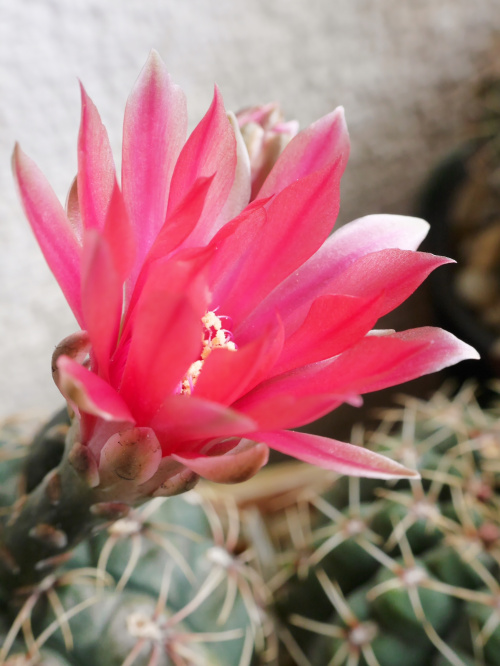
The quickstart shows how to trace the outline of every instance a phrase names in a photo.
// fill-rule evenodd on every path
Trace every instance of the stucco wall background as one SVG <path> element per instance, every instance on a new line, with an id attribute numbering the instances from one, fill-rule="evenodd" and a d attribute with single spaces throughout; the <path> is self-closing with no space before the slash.
<path id="1" fill-rule="evenodd" d="M 75 329 L 73 318 L 32 237 L 17 200 L 10 171 L 10 157 L 15 140 L 38 163 L 63 201 L 76 169 L 76 140 L 79 118 L 78 76 L 96 103 L 109 132 L 117 163 L 121 141 L 121 126 L 125 99 L 151 47 L 156 47 L 188 97 L 192 127 L 209 105 L 214 81 L 220 86 L 227 107 L 233 109 L 261 102 L 279 100 L 288 116 L 297 118 L 303 127 L 339 104 L 344 104 L 352 141 L 352 157 L 343 183 L 342 222 L 370 212 L 408 212 L 426 172 L 459 138 L 472 81 L 477 78 L 500 27 L 499 0 L 223 0 L 0 0 L 0 415 L 31 408 L 49 410 L 62 402 L 50 377 L 50 356 L 55 343 Z"/>

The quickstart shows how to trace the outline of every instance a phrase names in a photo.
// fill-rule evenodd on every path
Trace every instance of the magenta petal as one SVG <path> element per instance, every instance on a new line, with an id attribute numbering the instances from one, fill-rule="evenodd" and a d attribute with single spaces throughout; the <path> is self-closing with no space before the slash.
<path id="1" fill-rule="evenodd" d="M 137 288 L 141 290 L 149 265 L 154 261 L 166 257 L 181 245 L 198 223 L 204 209 L 206 197 L 214 177 L 198 179 L 184 199 L 167 218 L 148 253 L 143 265 L 142 273 L 137 282 Z"/>
<path id="2" fill-rule="evenodd" d="M 274 449 L 303 461 L 347 475 L 371 478 L 387 479 L 410 478 L 418 478 L 419 474 L 388 458 L 362 447 L 319 436 L 304 433 L 284 431 L 252 433 L 252 437 L 255 441 L 264 442 Z"/>
<path id="3" fill-rule="evenodd" d="M 78 145 L 78 198 L 85 228 L 95 228 L 100 230 L 104 228 L 110 201 L 112 196 L 116 178 L 113 158 L 107 133 L 101 121 L 98 111 L 81 85 L 82 111 Z"/>
<path id="4" fill-rule="evenodd" d="M 331 113 L 320 119 L 294 137 L 285 149 L 277 161 L 258 194 L 256 198 L 260 199 L 278 193 L 293 182 L 325 167 L 329 164 L 340 161 L 340 168 L 342 172 L 345 167 L 349 153 L 349 140 L 343 108 L 339 107 Z"/>
<path id="5" fill-rule="evenodd" d="M 287 334 L 295 331 L 304 321 L 312 300 L 330 294 L 336 294 L 378 301 L 378 318 L 390 312 L 408 298 L 433 270 L 452 261 L 446 258 L 426 253 L 395 249 L 385 249 L 357 258 L 339 274 L 333 269 L 321 271 L 309 283 L 300 281 L 300 267 L 296 274 L 300 286 L 292 290 L 288 285 L 278 288 L 275 293 L 254 312 L 243 327 L 243 340 L 245 340 L 245 329 L 251 329 L 255 320 L 266 321 L 266 318 L 274 318 L 276 308 L 283 320 Z M 334 274 L 328 277 L 329 272 Z"/>
<path id="6" fill-rule="evenodd" d="M 97 370 L 104 379 L 108 380 L 109 362 L 115 347 L 119 330 L 122 311 L 123 291 L 123 284 L 114 265 L 111 248 L 107 241 L 95 229 L 86 231 L 82 262 L 82 303 L 85 326 L 88 332 L 92 345 L 93 353 L 97 362 Z"/>
<path id="7" fill-rule="evenodd" d="M 302 322 L 313 300 L 323 294 L 339 293 L 330 285 L 357 260 L 368 254 L 394 248 L 402 250 L 414 250 L 425 237 L 429 227 L 428 223 L 420 219 L 393 215 L 371 215 L 349 223 L 334 232 L 325 242 L 322 247 L 270 294 L 245 322 L 245 329 L 251 329 L 259 322 L 266 321 L 278 311 L 283 320 L 286 330 L 295 330 Z M 362 279 L 362 285 L 368 287 L 370 278 Z M 394 284 L 388 284 L 387 288 L 392 288 Z M 243 339 L 247 340 L 242 329 Z"/>
<path id="8" fill-rule="evenodd" d="M 81 411 L 97 416 L 107 421 L 129 422 L 134 424 L 134 420 L 126 404 L 110 385 L 96 375 L 66 356 L 60 356 L 57 361 L 57 365 L 59 372 L 58 386 L 62 394 Z"/>
<path id="9" fill-rule="evenodd" d="M 351 395 L 317 394 L 312 391 L 308 394 L 296 396 L 289 394 L 256 390 L 239 400 L 233 405 L 234 409 L 250 418 L 257 423 L 259 430 L 276 430 L 284 428 L 294 428 L 302 426 L 322 417 L 335 409 L 345 402 L 359 407 L 363 402 L 359 396 Z"/>
<path id="10" fill-rule="evenodd" d="M 136 254 L 136 245 L 128 215 L 125 208 L 123 197 L 116 181 L 113 190 L 107 213 L 103 234 L 109 245 L 112 255 L 114 267 L 122 283 L 125 282 L 131 272 Z"/>
<path id="11" fill-rule="evenodd" d="M 130 315 L 139 299 L 152 267 L 156 261 L 168 258 L 189 235 L 199 220 L 204 208 L 206 197 L 212 182 L 213 178 L 200 178 L 195 183 L 184 199 L 168 217 L 157 236 L 144 261 L 138 276 L 131 276 L 137 278 L 135 282 L 128 284 L 127 288 L 133 287 L 131 295 L 128 299 L 128 314 L 126 318 L 127 324 Z"/>
<path id="12" fill-rule="evenodd" d="M 439 370 L 467 359 L 478 359 L 479 355 L 471 346 L 461 341 L 451 334 L 438 328 L 424 327 L 393 334 L 378 336 L 368 336 L 357 345 L 334 360 L 330 367 L 317 374 L 317 381 L 321 384 L 327 385 L 330 390 L 344 390 L 354 393 L 361 393 L 371 392 L 410 380 Z"/>
<path id="13" fill-rule="evenodd" d="M 130 322 L 132 333 L 122 384 L 120 391 L 129 405 L 133 405 L 134 414 L 144 422 L 148 422 L 161 406 L 167 396 L 175 391 L 192 363 L 199 358 L 201 351 L 201 318 L 205 314 L 208 296 L 203 276 L 199 274 L 197 262 L 171 260 L 166 262 L 157 262 L 152 266 L 147 280 Z"/>
<path id="14" fill-rule="evenodd" d="M 241 291 L 238 286 L 242 274 L 247 275 L 260 243 L 265 236 L 267 225 L 267 214 L 263 205 L 255 205 L 251 204 L 242 214 L 225 225 L 210 243 L 210 247 L 215 250 L 212 271 L 211 287 L 213 294 L 213 302 L 223 309 L 224 315 L 232 317 L 234 321 L 233 313 L 229 312 L 227 301 L 229 297 L 236 301 L 238 293 L 241 300 Z"/>
<path id="15" fill-rule="evenodd" d="M 211 481 L 218 483 L 232 484 L 244 481 L 252 477 L 268 461 L 269 449 L 265 444 L 251 442 L 244 440 L 227 453 L 220 455 L 206 456 L 195 454 L 191 457 L 186 457 L 175 454 L 171 457 L 183 464 L 197 474 Z"/>
<path id="16" fill-rule="evenodd" d="M 139 276 L 127 306 L 122 327 L 121 340 L 128 340 L 136 318 L 136 307 L 142 298 L 144 289 L 147 284 L 151 284 L 151 275 L 154 271 L 158 289 L 162 284 L 168 291 L 172 269 L 177 275 L 176 279 L 183 281 L 179 286 L 180 291 L 187 290 L 189 286 L 189 277 L 193 275 L 193 281 L 197 281 L 196 275 L 206 272 L 214 254 L 214 248 L 209 246 L 199 248 L 185 249 L 166 257 L 158 257 L 151 261 L 147 261 Z M 170 268 L 177 265 L 176 269 Z"/>
<path id="17" fill-rule="evenodd" d="M 387 249 L 360 257 L 340 275 L 328 282 L 327 288 L 333 293 L 339 293 L 368 298 L 381 297 L 379 316 L 386 314 L 394 309 L 408 298 L 427 277 L 434 270 L 438 267 L 453 262 L 450 259 L 426 253 L 395 249 Z"/>
<path id="18" fill-rule="evenodd" d="M 45 178 L 33 161 L 23 153 L 17 144 L 13 156 L 13 168 L 24 210 L 47 262 L 58 282 L 79 324 L 83 325 L 80 290 L 80 248 L 64 211 L 56 196 Z"/>
<path id="19" fill-rule="evenodd" d="M 141 262 L 165 220 L 171 178 L 175 164 L 186 138 L 187 128 L 187 113 L 185 96 L 181 89 L 173 84 L 159 55 L 153 49 L 128 99 L 125 112 L 123 136 L 122 183 L 124 201 L 135 231 L 138 250 L 137 261 Z"/>
<path id="20" fill-rule="evenodd" d="M 255 389 L 235 405 L 237 409 L 257 420 L 256 411 L 280 395 L 293 395 L 297 399 L 319 395 L 356 395 L 374 391 L 401 383 L 438 370 L 466 359 L 478 358 L 477 352 L 451 334 L 437 328 L 427 327 L 398 333 L 379 336 L 368 336 L 348 350 L 331 360 L 320 362 L 283 374 L 268 381 Z"/>
<path id="21" fill-rule="evenodd" d="M 261 232 L 262 223 L 257 217 L 263 213 L 257 208 L 253 209 L 253 214 L 242 218 L 239 229 L 221 244 L 219 262 L 221 271 L 225 271 L 224 260 L 227 255 L 238 257 L 238 268 L 237 279 L 229 281 L 223 272 L 224 289 L 219 284 L 216 288 L 217 300 L 224 312 L 238 324 L 282 281 L 305 262 L 324 242 L 334 223 L 338 212 L 340 178 L 342 174 L 341 163 L 337 162 L 294 183 L 283 190 L 265 208 L 265 231 Z M 242 248 L 242 240 L 246 240 L 247 245 Z M 241 297 L 242 291 L 246 297 Z"/>
<path id="22" fill-rule="evenodd" d="M 196 228 L 186 242 L 190 247 L 204 245 L 222 225 L 218 220 L 228 198 L 234 181 L 237 160 L 236 153 L 236 142 L 234 132 L 227 117 L 219 90 L 215 88 L 214 99 L 207 113 L 191 134 L 180 154 L 172 178 L 167 212 L 172 212 L 184 199 L 198 179 L 214 176 L 206 201 L 203 215 Z"/>
<path id="23" fill-rule="evenodd" d="M 280 354 L 283 346 L 283 329 L 279 322 L 274 322 L 269 326 L 265 327 L 258 338 L 234 351 L 226 349 L 214 349 L 205 362 L 197 382 L 194 395 L 223 404 L 231 404 L 258 383 L 268 376 Z"/>
<path id="24" fill-rule="evenodd" d="M 280 374 L 293 368 L 329 358 L 341 353 L 361 339 L 374 325 L 380 315 L 381 296 L 371 299 L 357 297 L 342 295 L 328 295 L 320 297 L 314 301 L 309 312 L 300 328 L 286 340 L 282 354 L 276 366 L 273 370 L 273 374 Z"/>
<path id="25" fill-rule="evenodd" d="M 168 397 L 150 423 L 161 440 L 165 454 L 171 451 L 178 451 L 184 442 L 224 437 L 240 436 L 251 430 L 255 429 L 255 423 L 248 417 L 220 404 L 193 396 L 179 395 L 174 395 Z"/>

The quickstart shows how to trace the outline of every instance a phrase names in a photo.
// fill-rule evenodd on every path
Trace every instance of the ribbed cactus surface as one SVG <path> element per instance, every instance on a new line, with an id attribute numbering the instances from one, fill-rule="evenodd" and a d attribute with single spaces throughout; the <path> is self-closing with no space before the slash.
<path id="1" fill-rule="evenodd" d="M 500 440 L 499 403 L 483 410 L 475 400 L 473 388 L 465 386 L 452 400 L 441 390 L 428 402 L 405 397 L 402 408 L 386 412 L 377 430 L 366 439 L 369 445 L 420 470 L 422 479 L 393 484 L 341 479 L 321 494 L 313 487 L 303 488 L 287 506 L 289 566 L 297 570 L 288 583 L 277 585 L 274 593 L 293 662 L 302 666 L 320 664 L 358 666 L 439 666 L 443 664 L 489 666 L 500 664 L 500 520 L 499 505 Z M 266 520 L 279 532 L 280 510 Z M 273 540 L 282 549 L 283 535 Z"/>
<path id="2" fill-rule="evenodd" d="M 217 665 L 342 666 L 497 666 L 500 662 L 500 401 L 483 408 L 476 401 L 473 388 L 465 386 L 452 398 L 442 389 L 429 402 L 405 397 L 401 407 L 385 412 L 375 432 L 366 435 L 357 427 L 352 438 L 420 470 L 421 479 L 396 483 L 348 479 L 296 462 L 269 467 L 250 482 L 226 489 L 205 484 L 177 497 L 155 499 L 140 508 L 108 507 L 110 520 L 32 588 L 22 589 L 3 602 L 1 663 L 11 666 L 110 666 Z M 2 429 L 2 509 L 6 521 L 28 482 L 22 467 L 30 439 L 13 420 Z M 64 436 L 64 424 L 53 423 L 45 432 L 57 456 L 57 440 Z"/>

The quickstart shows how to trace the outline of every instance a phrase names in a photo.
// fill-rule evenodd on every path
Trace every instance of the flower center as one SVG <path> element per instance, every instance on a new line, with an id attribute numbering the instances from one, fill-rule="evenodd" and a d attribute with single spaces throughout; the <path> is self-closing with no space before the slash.
<path id="1" fill-rule="evenodd" d="M 215 348 L 224 348 L 235 352 L 237 348 L 232 338 L 232 334 L 228 329 L 223 328 L 222 319 L 228 319 L 223 316 L 218 316 L 212 311 L 208 311 L 202 318 L 202 350 L 199 359 L 192 363 L 180 385 L 180 393 L 188 395 L 192 394 L 198 378 L 200 374 L 205 361 Z"/>

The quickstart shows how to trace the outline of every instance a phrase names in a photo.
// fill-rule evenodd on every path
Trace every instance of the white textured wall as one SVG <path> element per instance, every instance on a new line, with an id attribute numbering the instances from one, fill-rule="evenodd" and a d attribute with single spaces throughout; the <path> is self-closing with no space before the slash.
<path id="1" fill-rule="evenodd" d="M 10 156 L 15 140 L 39 163 L 62 200 L 76 170 L 76 140 L 79 117 L 78 76 L 83 82 L 99 108 L 118 156 L 123 108 L 126 97 L 151 47 L 156 48 L 188 95 L 192 125 L 200 118 L 210 101 L 214 80 L 219 84 L 229 109 L 278 99 L 290 117 L 296 117 L 304 125 L 340 104 L 345 105 L 353 144 L 352 159 L 344 182 L 342 220 L 370 212 L 406 212 L 427 169 L 455 142 L 472 78 L 477 77 L 483 54 L 491 47 L 494 31 L 500 28 L 499 0 L 0 0 L 0 414 L 31 407 L 49 409 L 61 402 L 50 378 L 50 356 L 55 343 L 74 329 L 72 317 L 37 249 L 17 202 L 10 172 Z"/>

